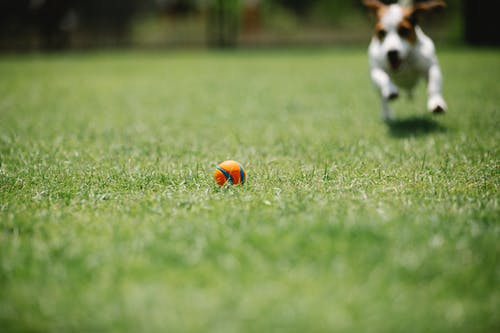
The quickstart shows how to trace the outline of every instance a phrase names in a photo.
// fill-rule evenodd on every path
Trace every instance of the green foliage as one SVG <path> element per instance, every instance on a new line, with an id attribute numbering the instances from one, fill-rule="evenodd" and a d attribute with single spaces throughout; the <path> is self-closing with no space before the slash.
<path id="1" fill-rule="evenodd" d="M 426 114 L 423 86 L 413 102 L 400 101 L 395 104 L 399 120 L 389 127 L 381 122 L 377 96 L 368 80 L 365 50 L 346 50 L 216 53 L 124 53 L 3 57 L 0 66 L 0 325 L 2 332 L 56 332 L 81 331 L 142 332 L 493 332 L 499 330 L 499 170 L 498 51 L 451 50 L 440 52 L 450 113 L 437 119 Z M 241 187 L 218 188 L 211 177 L 215 164 L 228 158 L 239 160 L 248 170 L 248 183 Z"/>

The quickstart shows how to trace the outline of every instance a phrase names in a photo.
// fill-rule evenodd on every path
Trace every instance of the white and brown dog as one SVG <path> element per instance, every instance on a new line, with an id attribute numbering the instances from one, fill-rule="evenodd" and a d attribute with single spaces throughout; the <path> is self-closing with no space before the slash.
<path id="1" fill-rule="evenodd" d="M 447 106 L 442 96 L 442 76 L 435 51 L 434 43 L 421 29 L 417 24 L 417 19 L 420 14 L 445 6 L 444 2 L 432 0 L 415 4 L 411 1 L 400 0 L 398 4 L 386 5 L 377 0 L 363 0 L 364 5 L 376 14 L 378 19 L 375 29 L 375 34 L 369 46 L 370 76 L 373 82 L 380 93 L 382 102 L 383 118 L 391 121 L 393 115 L 389 102 L 399 96 L 398 87 L 407 90 L 410 96 L 418 81 L 424 77 L 427 81 L 428 100 L 427 107 L 429 112 L 440 113 L 447 111 Z"/>

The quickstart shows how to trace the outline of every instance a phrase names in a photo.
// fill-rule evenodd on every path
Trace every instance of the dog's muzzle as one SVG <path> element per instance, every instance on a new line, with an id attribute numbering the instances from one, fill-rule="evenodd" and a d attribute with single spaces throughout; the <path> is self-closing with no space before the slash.
<path id="1" fill-rule="evenodd" d="M 402 60 L 398 51 L 396 50 L 391 50 L 387 53 L 387 57 L 390 65 L 393 70 L 398 70 L 402 62 Z"/>

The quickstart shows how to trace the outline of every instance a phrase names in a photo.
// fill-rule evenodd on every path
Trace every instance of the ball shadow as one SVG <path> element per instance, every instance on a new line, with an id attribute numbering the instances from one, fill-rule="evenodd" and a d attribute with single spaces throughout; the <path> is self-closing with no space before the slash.
<path id="1" fill-rule="evenodd" d="M 435 120 L 429 117 L 417 116 L 404 119 L 398 119 L 387 122 L 389 132 L 392 137 L 398 138 L 402 138 L 427 135 L 434 133 L 441 133 L 446 131 L 446 127 L 443 126 Z"/>

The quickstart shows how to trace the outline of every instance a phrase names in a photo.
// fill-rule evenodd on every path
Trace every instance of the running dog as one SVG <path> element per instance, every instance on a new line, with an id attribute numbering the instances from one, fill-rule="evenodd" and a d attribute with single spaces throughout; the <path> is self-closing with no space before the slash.
<path id="1" fill-rule="evenodd" d="M 393 119 L 393 112 L 389 104 L 390 101 L 396 99 L 399 95 L 399 88 L 406 90 L 411 97 L 417 82 L 422 78 L 426 79 L 428 96 L 427 107 L 428 111 L 436 114 L 445 112 L 448 108 L 446 103 L 442 96 L 442 76 L 433 41 L 427 36 L 417 24 L 417 20 L 420 15 L 435 9 L 445 7 L 445 2 L 433 0 L 415 3 L 411 1 L 400 0 L 398 4 L 386 5 L 377 0 L 363 0 L 364 5 L 377 15 L 377 22 L 375 26 L 375 32 L 369 47 L 370 76 L 381 97 L 383 119 L 387 121 Z"/>

